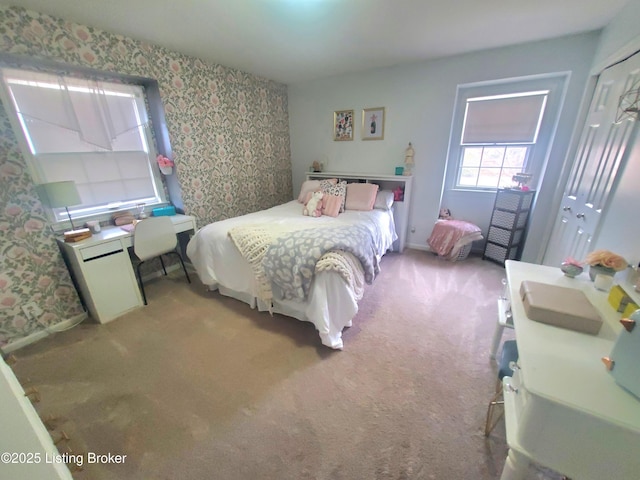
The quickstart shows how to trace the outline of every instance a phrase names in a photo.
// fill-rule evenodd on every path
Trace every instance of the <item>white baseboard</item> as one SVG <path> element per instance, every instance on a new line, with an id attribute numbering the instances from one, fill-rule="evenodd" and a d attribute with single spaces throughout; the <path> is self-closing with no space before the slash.
<path id="1" fill-rule="evenodd" d="M 405 248 L 415 249 L 416 250 L 431 251 L 429 246 L 424 244 L 414 244 L 410 243 L 412 244 L 407 244 L 406 243 Z"/>
<path id="2" fill-rule="evenodd" d="M 38 331 L 10 343 L 2 347 L 2 353 L 9 353 L 24 347 L 44 338 L 53 333 L 60 332 L 72 328 L 86 319 L 88 314 L 83 313 L 62 321 L 54 325 Z"/>

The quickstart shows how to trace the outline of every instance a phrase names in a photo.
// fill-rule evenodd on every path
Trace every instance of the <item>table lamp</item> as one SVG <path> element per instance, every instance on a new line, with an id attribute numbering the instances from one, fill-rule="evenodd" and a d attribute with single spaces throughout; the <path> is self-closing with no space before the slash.
<path id="1" fill-rule="evenodd" d="M 91 231 L 87 228 L 75 229 L 68 206 L 78 205 L 82 203 L 74 181 L 60 181 L 37 185 L 36 189 L 40 198 L 42 203 L 52 208 L 60 208 L 64 207 L 68 215 L 72 230 L 63 233 L 66 242 L 78 241 L 91 236 Z"/>

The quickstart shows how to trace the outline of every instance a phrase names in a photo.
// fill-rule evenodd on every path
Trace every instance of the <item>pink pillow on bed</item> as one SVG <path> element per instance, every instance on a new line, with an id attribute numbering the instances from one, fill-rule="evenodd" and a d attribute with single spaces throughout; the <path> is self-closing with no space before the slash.
<path id="1" fill-rule="evenodd" d="M 306 204 L 306 200 L 309 193 L 318 190 L 322 190 L 324 185 L 331 185 L 337 183 L 337 179 L 333 178 L 334 179 L 312 180 L 308 180 L 304 182 L 301 187 L 300 193 L 298 197 L 298 202 Z"/>
<path id="2" fill-rule="evenodd" d="M 320 189 L 320 180 L 308 180 L 303 182 L 298 199 L 298 203 L 306 203 L 308 200 L 308 195 L 312 192 Z"/>
<path id="3" fill-rule="evenodd" d="M 342 201 L 339 211 L 339 213 L 344 212 L 347 182 L 342 180 L 341 182 L 334 184 L 322 184 L 321 188 L 325 196 L 337 196 L 341 197 Z"/>
<path id="4" fill-rule="evenodd" d="M 333 195 L 325 194 L 323 198 L 323 207 L 322 211 L 323 215 L 325 215 L 333 217 L 337 217 L 340 212 L 340 209 L 343 201 L 343 197 L 339 195 Z"/>
<path id="5" fill-rule="evenodd" d="M 377 184 L 365 183 L 349 183 L 346 189 L 347 191 L 345 205 L 345 210 L 372 211 L 375 202 L 379 187 Z"/>

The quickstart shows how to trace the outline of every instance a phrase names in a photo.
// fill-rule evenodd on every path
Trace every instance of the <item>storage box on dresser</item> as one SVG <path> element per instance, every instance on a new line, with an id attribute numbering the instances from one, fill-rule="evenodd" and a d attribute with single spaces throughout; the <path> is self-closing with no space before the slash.
<path id="1" fill-rule="evenodd" d="M 487 236 L 483 258 L 502 264 L 508 259 L 516 260 L 520 259 L 525 239 L 528 220 L 535 193 L 535 191 L 526 191 L 515 189 L 498 189 Z"/>

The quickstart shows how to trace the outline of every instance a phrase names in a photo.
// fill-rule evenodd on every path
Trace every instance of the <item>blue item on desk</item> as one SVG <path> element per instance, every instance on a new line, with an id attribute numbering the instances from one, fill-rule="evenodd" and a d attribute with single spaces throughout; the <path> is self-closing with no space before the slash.
<path id="1" fill-rule="evenodd" d="M 640 322 L 640 310 L 636 310 L 630 317 L 620 320 L 624 327 L 619 334 L 611 352 L 610 357 L 604 357 L 603 360 L 617 383 L 640 399 L 640 370 L 637 368 L 640 361 L 640 329 L 637 324 Z"/>
<path id="2" fill-rule="evenodd" d="M 159 207 L 152 209 L 152 215 L 155 216 L 171 216 L 176 215 L 176 210 L 174 206 L 166 206 L 164 207 Z"/>

